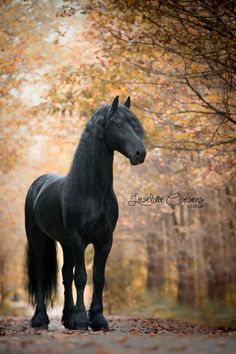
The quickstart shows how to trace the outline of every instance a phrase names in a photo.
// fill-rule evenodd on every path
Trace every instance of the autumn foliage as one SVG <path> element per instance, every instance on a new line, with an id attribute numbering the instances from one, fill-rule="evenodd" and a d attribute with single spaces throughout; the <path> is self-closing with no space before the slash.
<path id="1" fill-rule="evenodd" d="M 124 100 L 129 94 L 132 99 L 132 108 L 145 127 L 148 153 L 145 165 L 131 168 L 127 159 L 116 154 L 114 167 L 115 189 L 119 199 L 120 215 L 113 248 L 107 270 L 106 311 L 112 313 L 133 313 L 145 316 L 166 317 L 220 323 L 234 323 L 236 306 L 235 229 L 235 146 L 236 142 L 235 49 L 236 23 L 234 1 L 121 1 L 66 1 L 60 6 L 51 1 L 25 2 L 1 1 L 0 103 L 1 113 L 0 125 L 1 133 L 0 155 L 1 163 L 0 225 L 1 229 L 0 270 L 0 294 L 2 305 L 16 293 L 23 299 L 23 257 L 25 241 L 23 213 L 25 193 L 33 179 L 46 172 L 67 173 L 84 125 L 98 106 L 118 95 Z M 166 202 L 166 196 L 176 192 L 189 196 L 203 197 L 204 201 L 202 207 L 189 207 L 186 202 L 171 208 Z M 144 196 L 163 195 L 164 203 L 155 203 L 148 207 L 137 203 L 132 207 L 127 204 L 134 193 Z"/>

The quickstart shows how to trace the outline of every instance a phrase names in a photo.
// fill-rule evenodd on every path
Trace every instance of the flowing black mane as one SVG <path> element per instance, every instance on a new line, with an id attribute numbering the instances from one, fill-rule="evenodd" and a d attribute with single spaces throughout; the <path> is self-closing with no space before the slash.
<path id="1" fill-rule="evenodd" d="M 78 159 L 80 158 L 82 154 L 86 156 L 91 155 L 91 159 L 86 158 L 88 165 L 92 163 L 100 163 L 99 157 L 100 158 L 104 149 L 104 131 L 108 117 L 109 110 L 111 109 L 111 105 L 104 105 L 97 109 L 91 118 L 87 123 L 81 137 L 80 142 L 76 151 L 74 159 L 72 166 L 72 168 L 75 164 L 77 169 L 79 163 Z M 134 131 L 141 140 L 144 140 L 145 134 L 142 126 L 134 114 L 125 106 L 120 104 L 117 109 L 118 116 L 123 120 L 126 120 L 131 126 Z"/>
<path id="2" fill-rule="evenodd" d="M 94 188 L 92 181 L 89 181 L 90 178 L 98 181 L 99 170 L 101 170 L 101 165 L 103 162 L 102 156 L 106 155 L 105 160 L 105 165 L 108 159 L 111 164 L 113 160 L 113 153 L 109 153 L 106 148 L 104 140 L 104 127 L 106 114 L 110 106 L 107 105 L 97 110 L 92 117 L 87 123 L 83 132 L 81 136 L 79 144 L 76 150 L 69 175 L 70 175 L 72 179 L 77 178 L 77 173 L 74 173 L 79 169 L 84 171 L 84 173 L 87 173 L 87 179 L 83 179 L 86 186 L 86 191 L 89 192 L 89 190 Z M 111 172 L 105 171 L 107 179 Z M 112 176 L 110 176 L 109 183 L 112 183 Z M 77 179 L 75 182 L 77 183 Z"/>

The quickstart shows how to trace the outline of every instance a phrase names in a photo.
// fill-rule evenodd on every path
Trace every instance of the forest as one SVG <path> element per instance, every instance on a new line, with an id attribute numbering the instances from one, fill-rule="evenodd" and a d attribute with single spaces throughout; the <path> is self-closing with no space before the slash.
<path id="1" fill-rule="evenodd" d="M 0 4 L 0 40 L 1 44 L 0 59 L 0 159 L 1 163 L 0 178 L 0 313 L 5 314 L 22 314 L 30 311 L 24 289 L 24 253 L 26 241 L 24 226 L 24 201 L 29 186 L 36 177 L 48 172 L 67 173 L 84 127 L 96 109 L 119 94 L 121 102 L 131 96 L 133 110 L 144 126 L 147 157 L 142 165 L 132 166 L 124 156 L 116 152 L 114 164 L 114 188 L 119 202 L 120 214 L 107 267 L 104 305 L 106 314 L 119 314 L 168 319 L 188 320 L 204 324 L 236 326 L 236 154 L 236 5 L 234 1 L 206 0 L 165 0 L 130 1 L 116 0 L 26 1 L 2 0 Z M 86 290 L 86 304 L 91 300 L 92 247 L 89 246 L 86 255 L 88 282 Z M 60 292 L 56 306 L 62 306 L 63 285 L 60 279 Z M 61 259 L 60 245 L 57 251 Z"/>

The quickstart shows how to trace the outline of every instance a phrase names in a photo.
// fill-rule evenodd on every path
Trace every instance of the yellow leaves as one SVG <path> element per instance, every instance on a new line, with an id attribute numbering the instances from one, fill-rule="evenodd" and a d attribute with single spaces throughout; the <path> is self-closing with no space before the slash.
<path id="1" fill-rule="evenodd" d="M 150 140 L 153 135 L 156 135 L 157 131 L 155 126 L 153 120 L 149 118 L 144 118 L 143 120 L 142 118 L 144 128 Z"/>
<path id="2" fill-rule="evenodd" d="M 8 37 L 7 33 L 1 29 L 0 32 L 0 42 L 2 48 L 6 43 L 8 38 Z"/>

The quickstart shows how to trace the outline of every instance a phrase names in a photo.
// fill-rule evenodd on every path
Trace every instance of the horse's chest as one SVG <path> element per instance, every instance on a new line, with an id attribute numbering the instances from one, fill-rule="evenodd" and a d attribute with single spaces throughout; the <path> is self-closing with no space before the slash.
<path id="1" fill-rule="evenodd" d="M 82 230 L 82 233 L 91 239 L 99 237 L 101 235 L 103 235 L 108 232 L 110 228 L 110 224 L 108 219 L 107 216 L 103 210 L 97 210 L 96 212 L 92 211 L 88 213 L 82 218 L 81 226 Z"/>
<path id="2" fill-rule="evenodd" d="M 90 242 L 99 238 L 103 238 L 107 234 L 112 233 L 114 230 L 118 215 L 117 205 L 113 198 L 109 198 L 101 203 L 94 199 L 85 198 L 83 203 L 77 206 L 75 205 L 67 205 L 65 217 L 65 226 L 70 234 L 70 229 L 73 233 L 76 229 L 81 236 L 85 238 Z"/>

